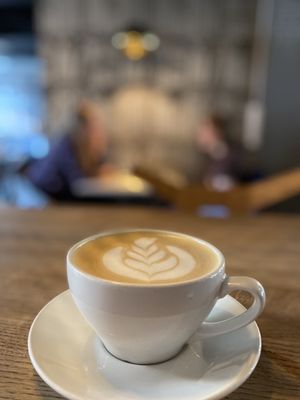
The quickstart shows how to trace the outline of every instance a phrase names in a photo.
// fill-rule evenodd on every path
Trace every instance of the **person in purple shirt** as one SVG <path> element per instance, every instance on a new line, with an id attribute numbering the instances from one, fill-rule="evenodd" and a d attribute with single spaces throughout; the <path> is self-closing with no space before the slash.
<path id="1" fill-rule="evenodd" d="M 198 128 L 196 135 L 196 143 L 202 154 L 204 164 L 201 178 L 203 184 L 211 189 L 219 191 L 225 191 L 230 189 L 242 179 L 243 168 L 242 161 L 243 163 L 244 150 L 240 144 L 229 140 L 228 133 L 228 120 L 221 115 L 214 113 L 206 118 Z"/>
<path id="2" fill-rule="evenodd" d="M 72 190 L 72 186 L 79 178 L 98 176 L 101 165 L 104 163 L 107 150 L 107 140 L 102 119 L 99 113 L 98 107 L 93 103 L 89 101 L 84 101 L 78 108 L 76 115 L 74 129 L 63 136 L 54 144 L 45 158 L 32 162 L 27 168 L 25 174 L 34 185 L 55 200 L 69 200 L 73 199 Z"/>

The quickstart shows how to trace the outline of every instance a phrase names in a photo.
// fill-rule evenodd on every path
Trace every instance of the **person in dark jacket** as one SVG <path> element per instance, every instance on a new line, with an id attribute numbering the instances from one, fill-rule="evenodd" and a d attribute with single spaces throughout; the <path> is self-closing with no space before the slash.
<path id="1" fill-rule="evenodd" d="M 27 168 L 25 174 L 34 185 L 55 200 L 69 200 L 73 198 L 72 191 L 72 186 L 76 180 L 86 177 L 98 176 L 101 166 L 104 164 L 107 151 L 107 138 L 102 118 L 97 105 L 89 101 L 84 101 L 79 106 L 75 116 L 75 123 L 73 129 L 59 139 L 50 149 L 49 153 L 42 159 L 32 162 Z"/>

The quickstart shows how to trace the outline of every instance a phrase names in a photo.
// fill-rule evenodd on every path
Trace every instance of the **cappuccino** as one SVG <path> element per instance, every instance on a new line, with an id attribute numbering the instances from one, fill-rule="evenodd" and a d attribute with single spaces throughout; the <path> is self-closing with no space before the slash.
<path id="1" fill-rule="evenodd" d="M 92 238 L 78 246 L 71 255 L 71 261 L 76 268 L 86 273 L 105 280 L 124 283 L 143 284 L 166 284 L 190 281 L 201 277 L 213 271 L 220 262 L 218 254 L 208 246 L 194 238 L 185 235 L 160 231 L 145 231 L 141 230 L 116 233 Z"/>

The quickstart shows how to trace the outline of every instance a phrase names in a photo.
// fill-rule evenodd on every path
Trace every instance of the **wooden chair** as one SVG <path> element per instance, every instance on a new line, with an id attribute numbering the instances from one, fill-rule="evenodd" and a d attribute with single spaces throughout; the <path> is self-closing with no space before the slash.
<path id="1" fill-rule="evenodd" d="M 153 185 L 158 196 L 174 205 L 180 209 L 190 212 L 196 212 L 201 205 L 223 205 L 227 207 L 231 214 L 243 214 L 261 210 L 270 206 L 277 204 L 294 196 L 300 194 L 300 168 L 289 171 L 249 184 L 241 184 L 226 192 L 220 192 L 208 189 L 201 185 L 180 184 L 176 185 L 165 177 L 161 177 L 158 173 L 154 173 L 147 169 L 143 168 L 136 168 L 135 173 Z"/>

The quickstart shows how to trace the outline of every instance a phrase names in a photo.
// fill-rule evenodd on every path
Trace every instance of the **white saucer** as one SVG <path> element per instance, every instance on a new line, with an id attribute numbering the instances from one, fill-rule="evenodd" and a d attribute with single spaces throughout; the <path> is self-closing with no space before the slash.
<path id="1" fill-rule="evenodd" d="M 73 301 L 70 292 L 66 291 L 47 304 L 36 317 L 30 329 L 28 341 L 30 359 L 37 372 L 46 383 L 61 395 L 73 400 L 172 400 L 205 400 L 220 399 L 234 390 L 244 382 L 254 370 L 261 352 L 261 339 L 259 330 L 255 322 L 236 332 L 200 341 L 196 333 L 180 354 L 173 359 L 161 364 L 144 366 L 123 362 L 115 358 L 106 351 L 99 340 L 80 314 Z M 208 320 L 216 321 L 244 312 L 244 307 L 230 296 L 218 301 Z"/>

